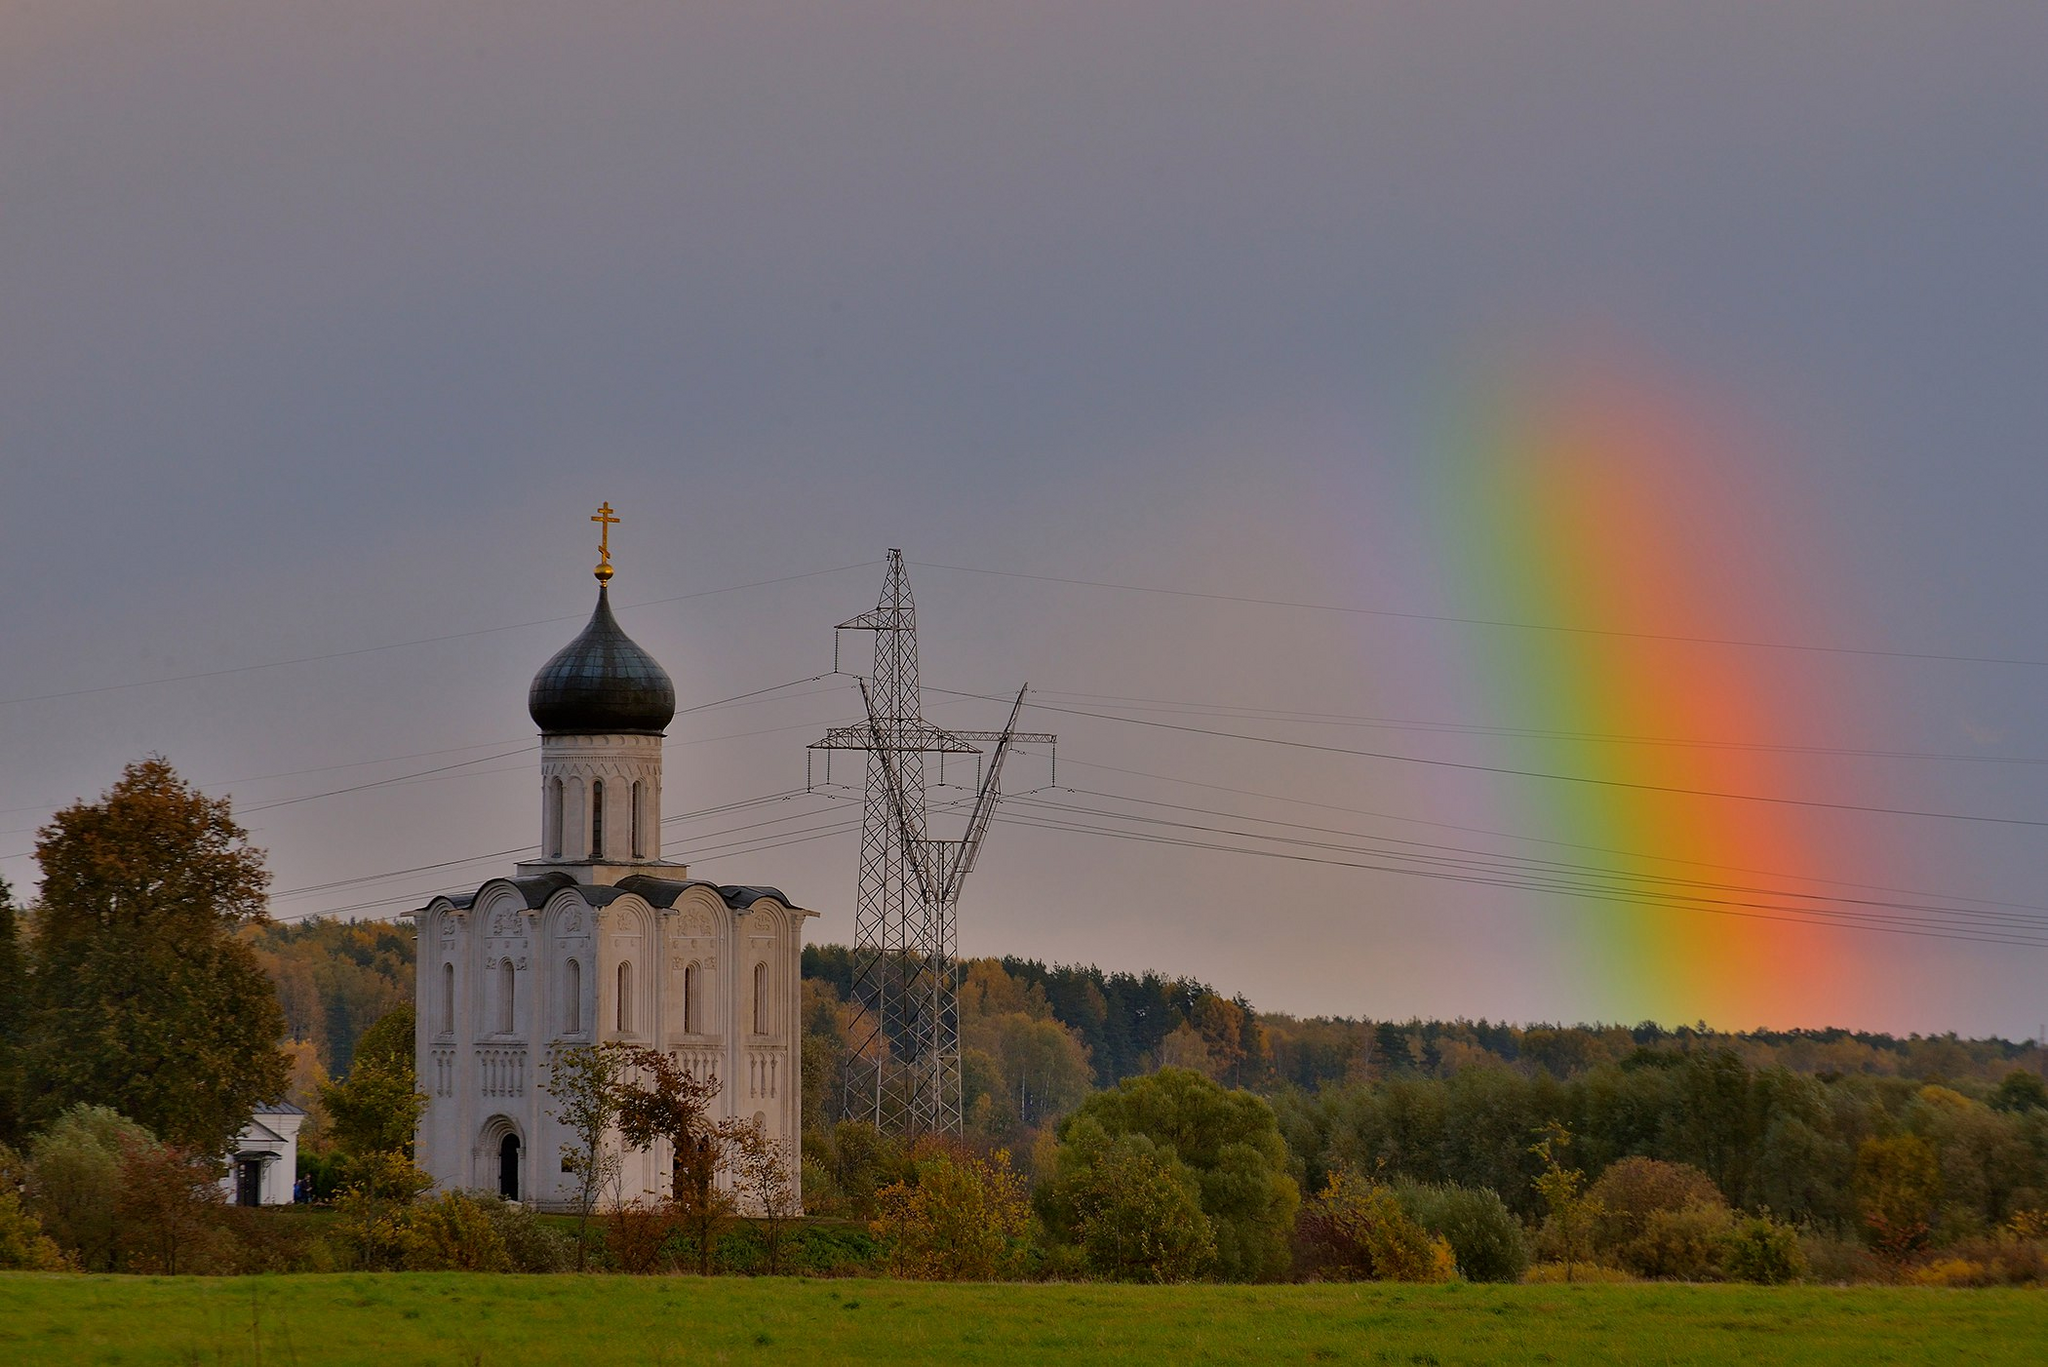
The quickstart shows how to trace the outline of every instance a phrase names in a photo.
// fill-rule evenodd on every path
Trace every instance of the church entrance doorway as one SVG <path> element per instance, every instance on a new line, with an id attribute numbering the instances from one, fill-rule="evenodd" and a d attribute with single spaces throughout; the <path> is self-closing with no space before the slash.
<path id="1" fill-rule="evenodd" d="M 499 1147 L 499 1194 L 507 1200 L 516 1201 L 520 1199 L 519 1176 L 521 1144 L 517 1135 L 508 1133 L 503 1138 Z"/>
<path id="2" fill-rule="evenodd" d="M 261 1205 L 261 1188 L 262 1162 L 261 1158 L 244 1156 L 236 1158 L 236 1203 L 241 1206 L 252 1207 Z"/>

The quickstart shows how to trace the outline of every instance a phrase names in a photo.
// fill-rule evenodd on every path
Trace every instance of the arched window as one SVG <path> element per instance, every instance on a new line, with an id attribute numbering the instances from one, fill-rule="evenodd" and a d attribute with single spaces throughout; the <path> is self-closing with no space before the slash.
<path id="1" fill-rule="evenodd" d="M 631 856 L 635 859 L 643 858 L 643 799 L 644 783 L 636 780 L 631 789 Z"/>
<path id="2" fill-rule="evenodd" d="M 631 997 L 632 977 L 630 962 L 621 962 L 617 967 L 616 1030 L 621 1033 L 628 1033 L 632 1027 Z"/>
<path id="3" fill-rule="evenodd" d="M 768 1019 L 767 1002 L 768 966 L 764 963 L 760 963 L 755 966 L 753 973 L 753 1033 L 760 1035 L 768 1033 L 767 1026 Z"/>
<path id="4" fill-rule="evenodd" d="M 686 967 L 683 980 L 683 1013 L 684 1029 L 686 1033 L 699 1033 L 701 1029 L 700 972 L 698 965 L 693 962 Z"/>
<path id="5" fill-rule="evenodd" d="M 545 819 L 548 858 L 558 860 L 563 857 L 564 802 L 564 792 L 562 780 L 558 777 L 549 781 Z"/>
<path id="6" fill-rule="evenodd" d="M 515 1028 L 515 970 L 512 960 L 507 958 L 500 961 L 499 1030 L 503 1033 L 512 1033 Z"/>
<path id="7" fill-rule="evenodd" d="M 440 1029 L 443 1034 L 453 1034 L 455 1027 L 454 978 L 454 964 L 445 962 L 442 967 Z"/>
<path id="8" fill-rule="evenodd" d="M 591 787 L 591 835 L 590 858 L 595 861 L 602 861 L 605 853 L 604 818 L 604 786 L 602 780 L 593 780 Z"/>
<path id="9" fill-rule="evenodd" d="M 570 958 L 566 965 L 565 984 L 566 1006 L 564 1017 L 564 1028 L 568 1033 L 580 1032 L 580 1004 L 581 994 L 579 961 Z"/>

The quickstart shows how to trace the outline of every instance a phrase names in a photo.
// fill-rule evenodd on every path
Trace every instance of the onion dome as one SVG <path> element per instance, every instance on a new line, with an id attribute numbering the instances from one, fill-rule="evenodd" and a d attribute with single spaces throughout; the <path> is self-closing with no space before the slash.
<path id="1" fill-rule="evenodd" d="M 557 653 L 535 675 L 529 691 L 529 714 L 544 734 L 662 734 L 676 711 L 674 684 L 661 666 L 623 631 L 610 610 L 607 587 L 601 586 L 595 612 L 583 632 Z"/>

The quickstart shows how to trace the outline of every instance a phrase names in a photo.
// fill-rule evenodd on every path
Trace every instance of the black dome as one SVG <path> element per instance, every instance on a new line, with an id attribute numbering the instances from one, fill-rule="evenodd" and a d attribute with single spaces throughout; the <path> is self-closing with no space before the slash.
<path id="1" fill-rule="evenodd" d="M 610 610 L 607 589 L 601 586 L 596 609 L 584 631 L 549 660 L 534 677 L 529 692 L 529 713 L 544 734 L 661 734 L 676 712 L 673 681 L 655 660 L 624 633 Z"/>

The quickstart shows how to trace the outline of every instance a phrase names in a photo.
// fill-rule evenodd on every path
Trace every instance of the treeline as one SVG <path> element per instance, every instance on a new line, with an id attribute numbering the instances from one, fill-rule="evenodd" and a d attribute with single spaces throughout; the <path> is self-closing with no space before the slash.
<path id="1" fill-rule="evenodd" d="M 415 946 L 411 928 L 389 922 L 311 918 L 294 922 L 267 921 L 250 927 L 243 934 L 275 986 L 291 1043 L 312 1045 L 324 1072 L 337 1078 L 350 1071 L 357 1040 L 381 1017 L 414 999 Z"/>
<path id="2" fill-rule="evenodd" d="M 1004 957 L 966 960 L 962 966 L 961 1030 L 968 1111 L 981 1107 L 986 1119 L 1027 1126 L 1077 1105 L 1075 1077 L 1096 1091 L 1167 1066 L 1190 1068 L 1224 1084 L 1268 1095 L 1402 1079 L 1448 1079 L 1474 1069 L 1502 1071 L 1524 1079 L 1572 1080 L 1602 1069 L 1638 1067 L 1703 1054 L 1732 1056 L 1747 1068 L 1815 1076 L 1911 1079 L 1966 1087 L 1996 1085 L 2014 1071 L 2048 1075 L 2048 1056 L 2036 1043 L 1939 1035 L 1899 1037 L 1838 1029 L 1732 1032 L 1693 1026 L 1517 1025 L 1487 1021 L 1383 1021 L 1259 1012 L 1240 994 L 1229 996 L 1196 979 Z M 843 1054 L 855 968 L 849 948 L 820 944 L 804 951 L 809 1061 L 817 1058 L 820 1116 L 836 1119 L 832 1090 Z"/>

